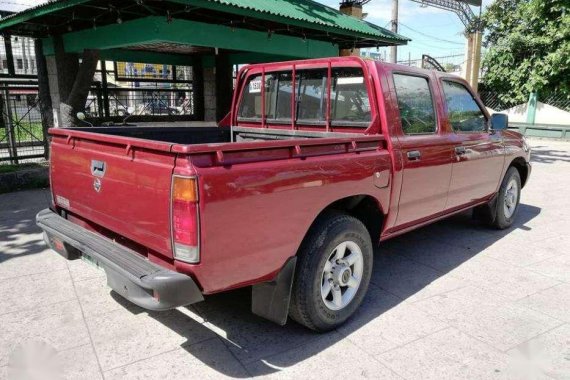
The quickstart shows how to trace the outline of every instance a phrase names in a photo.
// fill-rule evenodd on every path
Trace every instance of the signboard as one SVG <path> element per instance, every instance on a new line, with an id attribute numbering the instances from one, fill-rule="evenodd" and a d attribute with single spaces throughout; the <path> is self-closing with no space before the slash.
<path id="1" fill-rule="evenodd" d="M 124 62 L 116 62 L 116 76 L 122 80 L 128 80 L 132 81 L 139 80 L 173 80 L 173 70 L 171 65 L 142 63 Z"/>

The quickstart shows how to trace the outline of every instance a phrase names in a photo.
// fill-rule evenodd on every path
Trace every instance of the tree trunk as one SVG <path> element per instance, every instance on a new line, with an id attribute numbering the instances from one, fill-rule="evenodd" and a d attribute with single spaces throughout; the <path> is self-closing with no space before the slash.
<path id="1" fill-rule="evenodd" d="M 99 50 L 84 50 L 82 57 L 82 62 L 77 72 L 75 80 L 67 98 L 62 98 L 60 105 L 61 121 L 62 125 L 76 125 L 77 123 L 76 113 L 84 110 L 87 99 L 99 58 Z"/>

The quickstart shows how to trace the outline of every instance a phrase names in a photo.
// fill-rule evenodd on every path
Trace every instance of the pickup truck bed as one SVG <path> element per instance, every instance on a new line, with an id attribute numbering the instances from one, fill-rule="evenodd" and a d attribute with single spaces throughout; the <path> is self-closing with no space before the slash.
<path id="1" fill-rule="evenodd" d="M 346 138 L 353 137 L 361 137 L 361 134 L 340 133 L 336 132 L 304 131 L 293 131 L 286 129 L 265 129 L 241 127 L 219 127 L 189 126 L 173 127 L 163 126 L 159 127 L 153 126 L 149 127 L 145 126 L 125 126 L 117 127 L 67 128 L 66 131 L 76 131 L 115 136 L 186 145 L 256 141 L 286 140 L 297 139 L 310 139 L 330 137 Z"/>

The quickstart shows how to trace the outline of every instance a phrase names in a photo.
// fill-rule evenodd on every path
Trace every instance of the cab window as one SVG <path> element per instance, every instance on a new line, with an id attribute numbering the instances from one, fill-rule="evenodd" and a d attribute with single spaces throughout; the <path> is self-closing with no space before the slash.
<path id="1" fill-rule="evenodd" d="M 262 74 L 250 77 L 246 85 L 238 111 L 239 118 L 244 119 L 261 119 L 262 111 L 262 103 L 261 99 L 262 91 Z M 266 116 L 272 116 L 275 108 L 273 105 L 275 100 L 272 94 L 274 92 L 275 84 L 275 74 L 265 74 L 265 100 Z"/>
<path id="2" fill-rule="evenodd" d="M 347 124 L 367 127 L 371 120 L 371 109 L 370 102 L 363 72 L 361 68 L 333 68 L 332 71 L 331 106 L 331 123 L 338 125 Z"/>
<path id="3" fill-rule="evenodd" d="M 482 132 L 486 131 L 486 126 L 487 122 L 484 114 L 471 94 L 464 85 L 453 81 L 443 80 L 443 87 L 447 108 L 448 117 L 452 127 L 455 132 Z"/>
<path id="4" fill-rule="evenodd" d="M 371 121 L 371 107 L 364 76 L 361 68 L 332 68 L 330 79 L 328 75 L 328 68 L 303 69 L 297 70 L 294 79 L 291 71 L 265 73 L 265 80 L 261 74 L 253 75 L 247 79 L 238 109 L 238 120 L 261 121 L 262 117 L 262 93 L 265 93 L 265 121 L 270 124 L 290 123 L 293 115 L 297 124 L 325 126 L 328 119 L 335 126 L 344 126 L 367 127 Z M 327 113 L 329 98 L 329 82 L 330 80 L 330 118 Z M 293 95 L 295 100 L 295 110 L 291 109 Z M 296 82 L 293 94 L 293 78 Z"/>
<path id="5" fill-rule="evenodd" d="M 297 95 L 297 119 L 299 123 L 323 123 L 326 121 L 327 83 L 327 69 L 314 69 L 310 70 L 302 70 L 298 72 L 300 79 L 298 82 Z"/>
<path id="6" fill-rule="evenodd" d="M 401 74 L 395 74 L 393 75 L 402 128 L 403 132 L 408 135 L 419 134 L 434 134 L 437 129 L 436 116 L 432 96 L 427 78 L 416 76 Z"/>

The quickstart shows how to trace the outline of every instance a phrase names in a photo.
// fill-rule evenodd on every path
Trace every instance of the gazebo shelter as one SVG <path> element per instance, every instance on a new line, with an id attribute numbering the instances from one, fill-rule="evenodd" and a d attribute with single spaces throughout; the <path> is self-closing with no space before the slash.
<path id="1" fill-rule="evenodd" d="M 92 87 L 94 72 L 106 69 L 105 61 L 124 62 L 191 67 L 192 113 L 184 120 L 219 120 L 227 113 L 231 100 L 233 67 L 238 64 L 321 57 L 350 54 L 360 48 L 407 44 L 408 39 L 365 21 L 311 0 L 53 0 L 0 20 L 0 31 L 4 36 L 15 35 L 35 38 L 40 94 L 53 110 L 54 126 L 63 126 L 74 121 L 75 112 L 83 109 Z M 173 83 L 178 80 L 174 72 Z"/>

